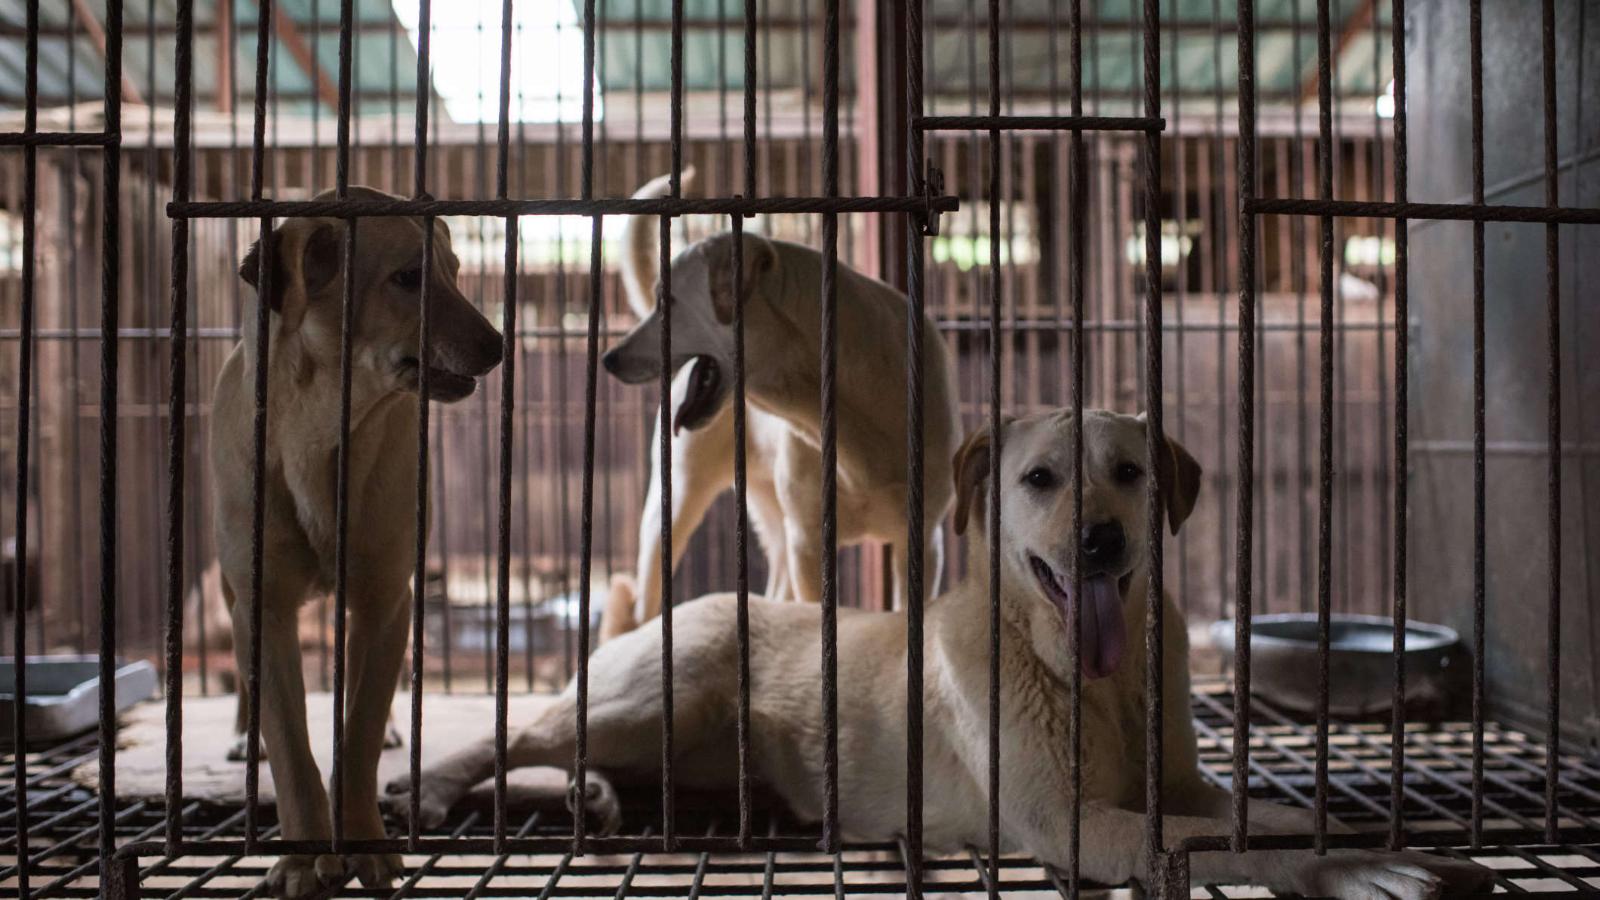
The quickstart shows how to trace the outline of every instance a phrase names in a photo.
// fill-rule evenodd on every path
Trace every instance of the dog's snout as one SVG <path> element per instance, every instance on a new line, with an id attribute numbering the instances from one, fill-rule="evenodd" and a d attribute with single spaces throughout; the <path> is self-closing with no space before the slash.
<path id="1" fill-rule="evenodd" d="M 604 354 L 602 358 L 602 363 L 607 373 L 613 376 L 618 376 L 621 365 L 620 355 L 617 349 L 612 349 Z"/>
<path id="2" fill-rule="evenodd" d="M 501 362 L 504 354 L 504 337 L 500 332 L 485 320 L 481 329 L 475 340 L 475 350 L 474 357 L 477 363 L 475 375 L 485 374 Z"/>
<path id="3" fill-rule="evenodd" d="M 1120 523 L 1113 521 L 1093 523 L 1085 529 L 1082 540 L 1082 550 L 1085 562 L 1091 566 L 1108 566 L 1121 560 L 1126 548 L 1126 535 Z"/>

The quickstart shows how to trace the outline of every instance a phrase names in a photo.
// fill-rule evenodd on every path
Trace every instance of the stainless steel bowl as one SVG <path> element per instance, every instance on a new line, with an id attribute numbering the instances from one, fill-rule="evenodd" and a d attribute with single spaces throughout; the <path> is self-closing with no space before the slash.
<path id="1" fill-rule="evenodd" d="M 1343 718 L 1362 718 L 1388 711 L 1394 703 L 1393 622 L 1384 616 L 1333 615 L 1329 631 L 1329 712 Z M 1310 713 L 1316 710 L 1317 674 L 1317 617 L 1313 613 L 1255 615 L 1251 621 L 1251 694 L 1292 712 Z M 1469 672 L 1468 656 L 1455 631 L 1445 626 L 1412 621 L 1406 623 L 1403 654 L 1406 674 L 1405 702 L 1408 709 L 1443 711 L 1456 696 L 1461 680 Z M 1234 651 L 1235 623 L 1228 619 L 1211 625 L 1211 635 L 1226 664 L 1231 667 Z"/>

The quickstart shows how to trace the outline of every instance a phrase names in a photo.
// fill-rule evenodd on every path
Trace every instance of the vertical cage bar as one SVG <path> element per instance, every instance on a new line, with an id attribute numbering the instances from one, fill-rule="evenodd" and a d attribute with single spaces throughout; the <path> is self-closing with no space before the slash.
<path id="1" fill-rule="evenodd" d="M 510 215 L 505 218 L 504 269 L 499 444 L 499 478 L 497 504 L 496 615 L 494 674 L 495 719 L 494 726 L 494 841 L 496 854 L 504 854 L 507 835 L 507 720 L 508 708 L 511 522 L 511 491 L 514 446 L 515 362 L 518 343 L 515 331 L 516 321 L 518 216 Z M 502 0 L 496 174 L 496 198 L 508 198 L 510 79 L 513 25 L 512 0 Z"/>
<path id="2" fill-rule="evenodd" d="M 1333 218 L 1327 214 L 1319 217 L 1319 262 L 1321 307 L 1319 373 L 1320 399 L 1320 440 L 1317 617 L 1316 747 L 1314 809 L 1314 845 L 1319 854 L 1326 851 L 1327 821 L 1329 733 L 1329 651 L 1331 604 L 1331 556 L 1333 485 L 1333 403 L 1334 349 Z M 1318 49 L 1318 101 L 1319 117 L 1318 160 L 1319 198 L 1326 201 L 1333 198 L 1333 152 L 1331 85 L 1331 33 L 1329 0 L 1318 0 L 1317 13 Z"/>
<path id="3" fill-rule="evenodd" d="M 1561 446 L 1559 225 L 1548 222 L 1545 227 L 1547 328 L 1548 506 L 1548 568 L 1547 695 L 1545 755 L 1545 839 L 1552 844 L 1557 841 L 1559 823 L 1558 806 L 1560 720 L 1561 564 Z M 1546 206 L 1558 207 L 1558 170 L 1555 19 L 1554 0 L 1544 0 L 1541 5 L 1545 194 Z"/>
<path id="4" fill-rule="evenodd" d="M 1389 849 L 1401 849 L 1405 840 L 1403 813 L 1405 783 L 1405 698 L 1406 670 L 1404 649 L 1408 594 L 1407 531 L 1408 454 L 1409 232 L 1407 220 L 1395 219 L 1394 305 L 1395 339 L 1394 347 L 1393 542 L 1393 602 L 1392 619 L 1393 693 L 1391 709 L 1391 733 Z M 1403 205 L 1408 199 L 1405 31 L 1405 0 L 1392 0 L 1391 14 L 1392 32 L 1391 42 L 1394 95 L 1393 133 L 1395 201 Z"/>
<path id="5" fill-rule="evenodd" d="M 1255 368 L 1254 340 L 1255 294 L 1255 216 L 1246 211 L 1246 202 L 1254 196 L 1255 79 L 1254 10 L 1253 0 L 1240 0 L 1238 5 L 1239 139 L 1238 155 L 1240 206 L 1239 216 L 1240 244 L 1238 363 L 1239 433 L 1237 486 L 1235 632 L 1232 803 L 1231 850 L 1244 853 L 1248 839 L 1248 815 L 1251 599 L 1252 577 L 1253 479 Z"/>
<path id="6" fill-rule="evenodd" d="M 837 618 L 838 592 L 837 485 L 837 411 L 836 406 L 837 328 L 838 213 L 829 212 L 822 215 L 821 322 L 821 429 L 822 559 L 821 660 L 823 687 L 824 769 L 825 786 L 822 849 L 837 856 L 840 847 L 838 799 L 838 699 Z M 839 0 L 826 0 L 824 28 L 824 91 L 822 173 L 825 197 L 839 197 Z"/>
<path id="7" fill-rule="evenodd" d="M 166 840 L 169 854 L 175 854 L 181 834 L 183 768 L 182 727 L 184 596 L 184 534 L 187 317 L 189 281 L 189 221 L 174 217 L 171 226 L 171 297 L 168 461 L 166 619 Z M 193 17 L 193 0 L 180 0 L 176 12 L 175 78 L 173 168 L 173 201 L 182 203 L 190 198 Z"/>
<path id="8" fill-rule="evenodd" d="M 1481 847 L 1483 804 L 1485 630 L 1486 584 L 1485 580 L 1486 512 L 1485 473 L 1486 469 L 1484 281 L 1485 255 L 1483 222 L 1475 221 L 1472 226 L 1473 238 L 1473 462 L 1474 529 L 1473 546 L 1473 629 L 1471 809 L 1470 826 L 1471 844 L 1474 849 Z M 1483 90 L 1481 0 L 1470 0 L 1469 10 L 1472 182 L 1472 203 L 1484 204 Z"/>
<path id="9" fill-rule="evenodd" d="M 26 722 L 27 700 L 27 533 L 29 436 L 34 338 L 35 243 L 37 187 L 37 146 L 29 142 L 23 146 L 24 174 L 20 287 L 21 293 L 20 317 L 15 514 L 16 568 L 13 589 L 13 662 L 14 684 L 13 737 L 17 888 L 19 897 L 28 897 L 30 859 L 27 784 Z M 39 11 L 38 0 L 28 0 L 26 7 L 25 88 L 24 134 L 30 136 L 37 132 Z"/>
<path id="10" fill-rule="evenodd" d="M 587 824 L 586 802 L 587 790 L 588 685 L 590 646 L 591 579 L 593 555 L 594 468 L 596 463 L 597 365 L 603 296 L 602 240 L 604 218 L 598 215 L 591 217 L 587 329 L 585 343 L 585 395 L 583 460 L 580 530 L 578 658 L 576 675 L 576 727 L 573 776 L 573 792 L 578 801 L 573 803 L 573 855 L 582 855 Z M 591 200 L 594 192 L 594 168 L 596 45 L 596 0 L 583 0 L 583 64 L 581 198 Z"/>
<path id="11" fill-rule="evenodd" d="M 910 305 L 907 321 L 908 490 L 907 517 L 907 732 L 906 884 L 908 900 L 922 900 L 923 827 L 923 747 L 924 527 L 924 414 L 923 403 L 924 351 L 921 325 L 924 313 L 924 235 L 929 222 L 913 213 L 907 223 L 907 293 Z M 915 194 L 925 190 L 923 133 L 915 126 L 923 111 L 924 70 L 923 37 L 924 12 L 922 0 L 907 0 L 905 7 L 906 44 L 907 164 L 907 193 Z"/>
<path id="12" fill-rule="evenodd" d="M 271 296 L 275 260 L 272 217 L 262 217 L 259 222 L 254 385 L 252 480 L 252 515 L 248 671 L 242 691 L 247 708 L 245 795 L 246 799 L 245 836 L 247 851 L 253 851 L 259 836 L 259 780 L 261 756 L 260 709 L 262 603 L 264 596 L 265 474 L 268 385 L 267 371 L 270 349 L 270 318 L 267 298 Z M 252 200 L 262 200 L 265 171 L 264 152 L 268 69 L 270 62 L 270 31 L 273 0 L 258 2 L 257 37 L 253 99 L 250 194 Z"/>
<path id="13" fill-rule="evenodd" d="M 739 757 L 737 782 L 739 814 L 738 838 L 741 847 L 747 847 L 752 834 L 750 668 L 748 545 L 749 526 L 747 492 L 745 310 L 744 291 L 735 291 L 735 385 L 733 403 L 734 460 L 736 513 L 738 672 L 737 736 Z M 744 196 L 754 197 L 757 191 L 756 172 L 756 103 L 755 92 L 757 65 L 756 12 L 754 0 L 744 0 L 743 93 L 743 136 Z M 734 215 L 731 222 L 734 241 L 734 285 L 743 285 L 743 216 Z"/>
<path id="14" fill-rule="evenodd" d="M 660 431 L 662 602 L 662 748 L 663 850 L 671 851 L 675 843 L 674 764 L 672 591 L 671 464 L 672 433 L 671 424 L 671 382 L 674 375 L 671 364 L 671 216 L 662 216 L 660 220 L 659 249 L 661 329 Z M 675 199 L 682 197 L 683 129 L 684 121 L 683 0 L 672 0 L 670 59 L 671 66 L 670 139 L 671 150 L 670 195 Z"/>
<path id="15" fill-rule="evenodd" d="M 430 446 L 429 365 L 418 365 L 418 441 L 416 471 L 415 563 L 411 614 L 412 644 L 410 683 L 411 718 L 408 769 L 410 784 L 407 840 L 414 853 L 420 838 L 421 761 L 424 677 L 425 608 L 427 593 L 428 532 L 430 525 Z M 429 102 L 431 93 L 430 52 L 432 0 L 419 0 L 419 21 L 417 37 L 416 103 L 414 118 L 413 197 L 426 197 Z M 424 216 L 420 296 L 418 361 L 429 360 L 431 331 L 430 309 L 435 218 Z"/>
<path id="16" fill-rule="evenodd" d="M 991 444 L 989 456 L 987 528 L 985 538 L 988 545 L 989 641 L 987 760 L 987 864 L 986 891 L 990 898 L 999 898 L 1000 813 L 999 804 L 1001 774 L 1000 751 L 1001 713 L 1001 632 L 1000 589 L 1001 457 L 1003 452 L 1002 395 L 1002 295 L 1001 242 L 1002 140 L 999 128 L 988 131 L 989 273 L 988 347 L 989 359 L 989 428 Z M 1001 113 L 1000 83 L 1001 71 L 1001 0 L 989 0 L 987 9 L 988 61 L 988 116 L 998 118 Z M 969 43 L 976 44 L 975 34 Z"/>
<path id="17" fill-rule="evenodd" d="M 1072 310 L 1070 353 L 1072 361 L 1071 402 L 1073 413 L 1073 503 L 1072 522 L 1074 550 L 1073 583 L 1074 597 L 1081 597 L 1082 473 L 1082 412 L 1084 405 L 1085 360 L 1084 355 L 1085 280 L 1088 191 L 1086 148 L 1082 130 L 1071 131 L 1069 187 L 1069 297 Z M 1072 800 L 1070 815 L 1068 858 L 1068 891 L 1070 900 L 1078 900 L 1081 891 L 1082 749 L 1081 729 L 1083 681 L 1081 659 L 1082 638 L 1081 603 L 1073 603 L 1069 609 L 1068 636 L 1071 660 L 1069 727 L 1070 734 L 1069 772 Z M 1082 0 L 1072 0 L 1069 17 L 1069 62 L 1072 74 L 1070 112 L 1075 117 L 1083 115 L 1083 31 Z"/>
<path id="18" fill-rule="evenodd" d="M 107 0 L 104 79 L 104 125 L 107 141 L 102 153 L 102 215 L 103 243 L 102 258 L 100 491 L 100 639 L 97 672 L 101 686 L 115 682 L 118 594 L 116 581 L 118 553 L 117 486 L 118 332 L 120 277 L 121 92 L 123 25 L 122 0 Z M 115 848 L 115 751 L 116 711 L 114 690 L 99 691 L 99 805 L 98 838 L 101 878 L 110 876 Z"/>
<path id="19" fill-rule="evenodd" d="M 333 851 L 340 852 L 344 838 L 345 731 L 348 589 L 349 464 L 355 287 L 354 266 L 359 219 L 349 220 L 344 231 L 342 264 L 343 280 L 341 303 L 339 437 L 336 458 L 334 612 L 334 654 L 332 696 L 332 722 L 333 748 L 330 783 L 331 793 Z M 353 0 L 340 0 L 340 18 L 336 174 L 336 197 L 341 200 L 348 199 L 352 73 Z"/>
<path id="20" fill-rule="evenodd" d="M 1161 197 L 1161 134 L 1146 130 L 1143 147 L 1145 286 L 1145 355 L 1148 551 L 1146 634 L 1145 768 L 1146 856 L 1154 866 L 1165 859 L 1163 827 L 1164 681 L 1164 557 L 1163 500 L 1157 475 L 1164 460 L 1169 459 L 1164 428 L 1163 389 L 1163 347 Z M 1143 115 L 1153 118 L 1160 116 L 1161 65 L 1159 0 L 1144 0 L 1142 30 L 1143 70 Z M 1253 159 L 1254 134 L 1241 127 L 1240 164 Z M 1253 172 L 1241 171 L 1240 186 L 1253 185 Z M 1162 884 L 1163 893 L 1169 886 L 1181 891 L 1188 887 Z M 1252 244 L 1241 241 L 1241 249 Z"/>

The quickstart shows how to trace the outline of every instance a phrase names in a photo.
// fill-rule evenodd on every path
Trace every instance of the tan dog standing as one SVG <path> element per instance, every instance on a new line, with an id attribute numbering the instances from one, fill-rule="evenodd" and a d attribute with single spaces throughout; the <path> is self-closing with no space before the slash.
<path id="1" fill-rule="evenodd" d="M 349 450 L 347 576 L 348 641 L 343 789 L 343 835 L 356 839 L 382 838 L 384 829 L 377 803 L 376 770 L 409 633 L 416 522 L 417 393 L 421 367 L 427 364 L 430 396 L 445 403 L 465 398 L 502 357 L 501 336 L 459 291 L 448 229 L 438 221 L 432 239 L 429 360 L 419 361 L 422 219 L 388 217 L 359 220 L 355 253 Z M 345 219 L 292 217 L 271 233 L 269 292 L 260 299 L 270 306 L 264 552 L 261 622 L 261 733 L 274 782 L 278 817 L 285 840 L 328 840 L 333 835 L 329 799 L 309 745 L 297 618 L 302 602 L 332 592 L 335 575 L 336 456 L 340 438 L 340 355 Z M 249 672 L 252 615 L 251 568 L 254 390 L 257 367 L 254 315 L 246 315 L 245 337 L 228 358 L 216 384 L 211 440 L 216 530 L 224 593 L 232 614 L 235 653 L 240 673 Z M 268 888 L 284 897 L 311 897 L 355 874 L 369 887 L 387 886 L 399 869 L 398 857 L 371 855 L 346 858 L 283 856 L 268 873 Z M 261 285 L 259 241 L 240 266 L 240 276 L 253 286 Z M 372 189 L 350 188 L 354 199 L 393 199 Z"/>
<path id="2" fill-rule="evenodd" d="M 1073 802 L 1082 803 L 1081 872 L 1096 883 L 1149 882 L 1156 869 L 1144 856 L 1144 640 L 1149 479 L 1156 478 L 1174 532 L 1194 508 L 1201 469 L 1174 441 L 1157 473 L 1146 471 L 1145 419 L 1093 410 L 1084 414 L 1083 535 L 1072 534 L 1072 413 L 1062 409 L 1005 423 L 1001 455 L 1001 849 L 1066 867 Z M 924 698 L 924 838 L 929 851 L 946 853 L 988 844 L 989 611 L 987 506 L 996 489 L 988 483 L 994 442 L 986 428 L 970 438 L 956 457 L 957 529 L 968 532 L 969 578 L 926 607 Z M 840 609 L 838 624 L 839 817 L 848 839 L 890 842 L 906 830 L 906 614 Z M 753 773 L 804 819 L 820 819 L 825 786 L 818 606 L 749 602 Z M 674 613 L 676 784 L 732 792 L 736 777 L 736 599 L 723 593 L 685 604 Z M 1305 850 L 1194 854 L 1190 873 L 1196 883 L 1248 882 L 1284 892 L 1376 900 L 1417 900 L 1483 885 L 1489 873 L 1477 865 L 1423 854 L 1335 850 L 1320 858 Z M 655 779 L 660 772 L 661 626 L 651 623 L 600 648 L 590 662 L 588 753 L 591 800 L 608 798 L 605 777 Z M 1229 795 L 1202 780 L 1190 712 L 1186 631 L 1175 603 L 1166 598 L 1164 663 L 1164 836 L 1169 846 L 1192 836 L 1229 834 Z M 575 737 L 575 691 L 571 687 L 509 742 L 509 765 L 571 767 Z M 473 785 L 493 775 L 493 741 L 486 739 L 423 772 L 422 816 L 432 825 Z M 1310 833 L 1310 812 L 1252 800 L 1248 820 L 1257 832 Z M 1082 795 L 1075 798 L 1070 777 L 1070 678 L 1075 667 L 1082 669 Z M 1082 659 L 1070 655 L 1067 625 L 1073 604 L 1081 605 Z M 1071 576 L 1080 540 L 1084 559 L 1083 597 L 1074 597 Z M 408 778 L 390 784 L 392 808 L 406 810 Z M 596 820 L 615 826 L 615 813 Z"/>
<path id="3" fill-rule="evenodd" d="M 820 385 L 821 254 L 812 248 L 746 233 L 743 256 L 747 376 L 747 492 L 750 521 L 768 560 L 767 600 L 821 601 L 822 509 Z M 907 298 L 893 287 L 839 264 L 837 282 L 837 527 L 840 546 L 875 540 L 892 545 L 894 598 L 903 608 L 906 582 L 905 477 Z M 674 569 L 714 500 L 734 484 L 733 386 L 735 381 L 733 235 L 725 233 L 697 242 L 672 264 L 672 398 L 671 521 Z M 954 366 L 932 320 L 922 318 L 926 460 L 924 554 L 927 565 L 926 595 L 937 595 L 943 566 L 942 520 L 952 500 L 948 464 L 960 428 L 951 378 Z M 659 314 L 655 308 L 657 237 L 653 216 L 627 218 L 622 268 L 628 301 L 642 321 L 604 358 L 607 371 L 626 383 L 648 384 L 660 379 Z M 651 439 L 650 485 L 641 513 L 636 578 L 616 578 L 601 622 L 602 641 L 626 632 L 659 614 L 662 595 L 661 543 L 660 418 Z M 635 197 L 662 197 L 669 183 L 663 175 L 636 191 Z"/>

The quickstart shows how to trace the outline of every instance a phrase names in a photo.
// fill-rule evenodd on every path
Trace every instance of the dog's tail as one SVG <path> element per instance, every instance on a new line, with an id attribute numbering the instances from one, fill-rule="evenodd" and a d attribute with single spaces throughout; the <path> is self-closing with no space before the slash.
<path id="1" fill-rule="evenodd" d="M 659 238 L 656 229 L 647 226 L 658 222 L 654 216 L 627 216 L 625 220 L 622 244 L 624 250 L 621 266 L 627 302 L 638 318 L 642 319 L 649 315 L 655 304 L 655 287 L 658 277 Z M 667 196 L 670 190 L 670 174 L 663 174 L 648 182 L 634 193 L 633 199 L 653 199 Z M 682 183 L 685 187 L 692 182 L 696 173 L 693 166 L 686 166 L 682 171 Z"/>
<path id="2" fill-rule="evenodd" d="M 639 623 L 636 620 L 635 601 L 637 590 L 633 576 L 618 573 L 612 577 L 609 595 L 602 614 L 599 642 L 603 643 L 635 629 Z"/>

